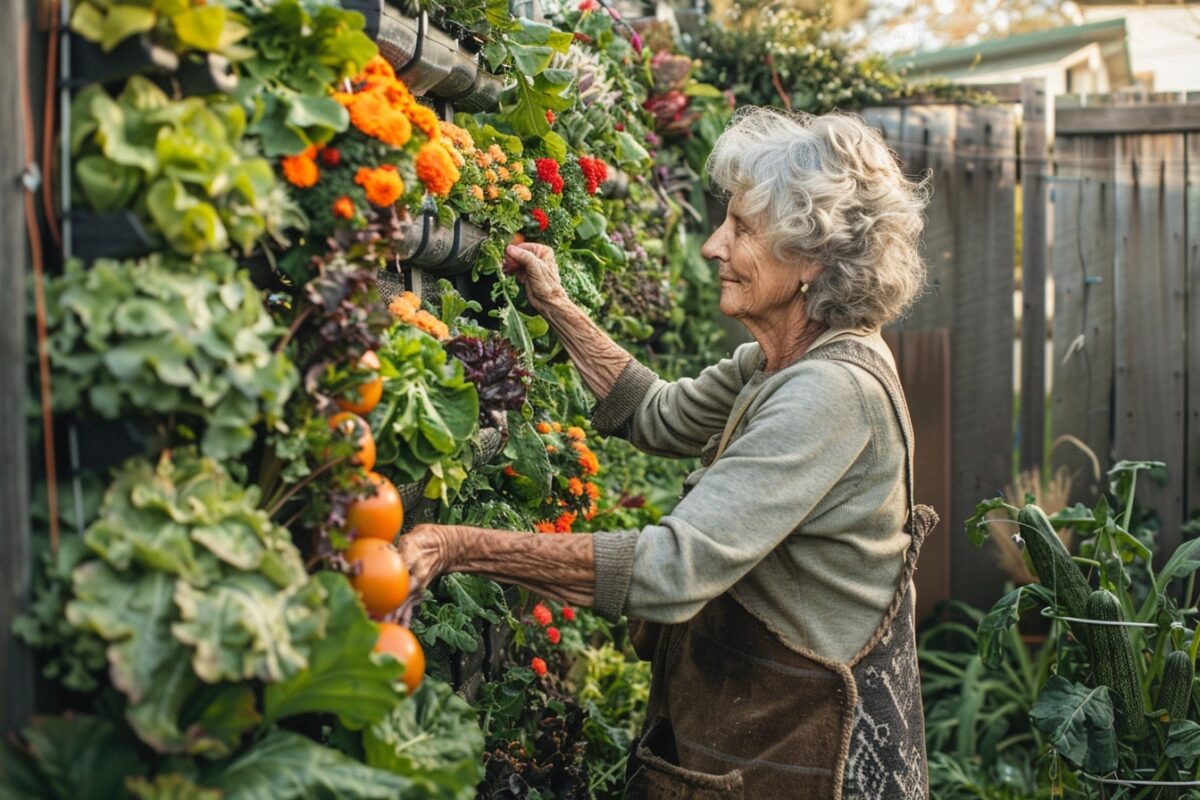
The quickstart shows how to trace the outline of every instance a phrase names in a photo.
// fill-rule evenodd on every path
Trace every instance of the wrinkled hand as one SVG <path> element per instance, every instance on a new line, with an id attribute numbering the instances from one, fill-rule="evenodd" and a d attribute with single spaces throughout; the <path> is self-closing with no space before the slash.
<path id="1" fill-rule="evenodd" d="M 543 244 L 525 242 L 520 244 L 510 244 L 506 249 L 503 268 L 506 273 L 513 275 L 525 288 L 530 301 L 535 307 L 540 309 L 554 303 L 568 299 L 562 285 L 553 249 Z"/>
<path id="2" fill-rule="evenodd" d="M 426 590 L 433 580 L 449 570 L 455 559 L 455 529 L 451 526 L 423 524 L 414 527 L 410 532 L 399 537 L 397 546 L 408 568 L 410 577 L 409 595 L 397 614 L 400 624 L 407 626 L 416 607 L 424 598 Z"/>

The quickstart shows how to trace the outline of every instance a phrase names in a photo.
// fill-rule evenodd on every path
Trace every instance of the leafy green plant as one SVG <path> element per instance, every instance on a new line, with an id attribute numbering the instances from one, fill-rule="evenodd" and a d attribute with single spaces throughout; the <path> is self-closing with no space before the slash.
<path id="1" fill-rule="evenodd" d="M 450 358 L 437 340 L 412 326 L 399 324 L 390 331 L 378 352 L 384 384 L 383 400 L 370 417 L 371 428 L 378 436 L 378 464 L 404 482 L 420 481 L 428 472 L 430 479 L 425 491 L 427 497 L 444 499 L 459 488 L 466 476 L 462 463 L 470 457 L 469 443 L 478 426 L 479 400 L 474 384 L 465 377 L 462 362 Z"/>
<path id="2" fill-rule="evenodd" d="M 254 426 L 263 421 L 274 425 L 297 380 L 289 359 L 271 350 L 278 333 L 248 276 L 225 256 L 211 255 L 192 265 L 154 256 L 138 261 L 99 260 L 86 269 L 79 261 L 68 262 L 64 274 L 48 283 L 51 364 L 55 370 L 55 404 L 60 411 L 85 406 L 103 418 L 114 419 L 130 415 L 174 415 L 176 422 L 199 426 L 200 450 L 213 457 L 237 456 L 254 443 Z"/>
<path id="3" fill-rule="evenodd" d="M 155 43 L 178 52 L 193 50 L 231 55 L 236 53 L 234 45 L 248 35 L 247 27 L 225 5 L 197 3 L 181 0 L 80 0 L 72 5 L 71 29 L 86 39 L 100 45 L 106 53 L 128 38 L 140 34 L 148 34 Z"/>
<path id="4" fill-rule="evenodd" d="M 1176 550 L 1159 571 L 1154 571 L 1145 531 L 1131 531 L 1137 474 L 1163 468 L 1158 462 L 1120 462 L 1108 473 L 1115 506 L 1103 495 L 1091 510 L 1080 504 L 1047 518 L 1034 506 L 1017 509 L 997 499 L 981 503 L 966 527 L 976 545 L 987 537 L 988 512 L 1001 507 L 1017 518 L 1021 536 L 1032 544 L 1026 551 L 1043 585 L 1020 587 L 1002 599 L 979 624 L 980 650 L 995 665 L 1007 654 L 1001 643 L 1025 611 L 1041 606 L 1052 621 L 1048 649 L 1055 655 L 1054 676 L 1039 679 L 1037 700 L 1029 714 L 1035 726 L 1084 786 L 1089 776 L 1115 776 L 1122 779 L 1185 780 L 1200 773 L 1200 725 L 1191 718 L 1193 704 L 1171 697 L 1195 693 L 1194 670 L 1181 687 L 1175 675 L 1163 691 L 1164 668 L 1175 652 L 1184 653 L 1189 664 L 1194 664 L 1200 640 L 1169 587 L 1176 578 L 1190 579 L 1183 607 L 1190 607 L 1194 573 L 1200 568 L 1200 540 L 1187 541 Z M 1070 525 L 1081 540 L 1081 555 L 1072 560 L 1057 552 L 1052 528 Z M 1146 583 L 1141 592 L 1132 572 L 1135 564 L 1145 571 Z M 1089 591 L 1080 616 L 1079 594 Z M 1021 652 L 1008 647 L 1007 658 Z M 1181 706 L 1186 717 L 1177 717 Z"/>
<path id="5" fill-rule="evenodd" d="M 115 99 L 97 84 L 85 88 L 72 99 L 70 140 L 78 198 L 90 209 L 99 213 L 113 213 L 131 207 L 171 249 L 186 256 L 223 250 L 233 245 L 248 253 L 265 232 L 286 243 L 283 229 L 268 230 L 269 220 L 299 221 L 278 212 L 278 207 L 292 205 L 285 192 L 277 186 L 272 168 L 265 159 L 246 154 L 240 143 L 248 122 L 243 107 L 226 99 L 187 98 L 173 101 L 151 81 L 134 75 Z"/>
<path id="6" fill-rule="evenodd" d="M 235 747 L 242 733 L 258 721 L 253 692 L 243 681 L 254 679 L 269 683 L 285 680 L 306 666 L 311 644 L 324 634 L 326 616 L 323 587 L 309 579 L 287 532 L 273 524 L 257 506 L 257 490 L 240 488 L 216 462 L 179 450 L 154 465 L 137 458 L 122 467 L 84 541 L 94 557 L 82 563 L 73 571 L 73 596 L 65 611 L 71 625 L 105 640 L 111 681 L 129 700 L 125 718 L 141 739 L 160 752 L 225 754 Z M 199 717 L 190 719 L 187 706 L 201 696 L 207 701 Z"/>
<path id="7" fill-rule="evenodd" d="M 456 800 L 472 800 L 476 786 L 483 776 L 481 757 L 485 744 L 474 710 L 467 702 L 456 695 L 448 684 L 427 677 L 413 695 L 364 732 L 364 745 L 367 764 L 405 776 L 426 789 L 429 796 Z"/>
<path id="8" fill-rule="evenodd" d="M 378 50 L 364 31 L 363 15 L 315 0 L 230 0 L 229 5 L 247 18 L 252 46 L 238 65 L 243 77 L 236 92 L 239 99 L 256 111 L 249 132 L 260 136 L 265 156 L 274 157 L 299 153 L 309 146 L 326 142 L 333 134 L 346 129 L 350 119 L 345 109 L 330 97 L 332 86 L 357 73 Z"/>

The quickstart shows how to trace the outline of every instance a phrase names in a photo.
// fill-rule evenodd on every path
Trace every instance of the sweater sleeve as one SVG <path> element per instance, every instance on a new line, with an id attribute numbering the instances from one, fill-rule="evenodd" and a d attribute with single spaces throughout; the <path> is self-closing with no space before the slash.
<path id="1" fill-rule="evenodd" d="M 761 350 L 753 343 L 738 348 L 733 356 L 705 369 L 698 377 L 666 382 L 638 362 L 631 362 L 621 374 L 608 395 L 595 406 L 592 423 L 596 430 L 604 434 L 622 436 L 644 452 L 671 457 L 693 457 L 698 455 L 711 437 L 722 432 L 738 395 L 757 367 Z"/>
<path id="2" fill-rule="evenodd" d="M 616 559 L 604 555 L 612 550 L 632 550 L 627 593 L 621 609 L 632 618 L 673 624 L 690 619 L 711 599 L 729 589 L 784 540 L 803 525 L 820 501 L 850 472 L 860 458 L 873 456 L 871 418 L 857 380 L 843 364 L 815 361 L 761 402 L 743 431 L 674 511 L 655 525 L 647 526 L 635 540 L 614 540 L 608 549 L 597 549 L 597 576 L 604 575 L 609 594 L 624 581 L 614 576 Z M 605 604 L 612 607 L 616 602 L 606 595 Z"/>

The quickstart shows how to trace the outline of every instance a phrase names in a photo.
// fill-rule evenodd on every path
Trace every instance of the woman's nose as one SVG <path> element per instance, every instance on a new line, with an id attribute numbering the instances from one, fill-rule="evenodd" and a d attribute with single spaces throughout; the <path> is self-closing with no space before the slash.
<path id="1" fill-rule="evenodd" d="M 724 257 L 726 250 L 723 233 L 725 225 L 723 225 L 712 233 L 702 246 L 700 251 L 702 256 L 707 259 L 726 260 Z"/>

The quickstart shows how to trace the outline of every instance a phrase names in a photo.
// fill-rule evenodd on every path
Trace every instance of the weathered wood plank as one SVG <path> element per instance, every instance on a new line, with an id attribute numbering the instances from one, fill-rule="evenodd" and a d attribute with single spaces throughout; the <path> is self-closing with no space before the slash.
<path id="1" fill-rule="evenodd" d="M 899 151 L 905 163 L 905 173 L 913 177 L 929 176 L 931 193 L 926 211 L 926 221 L 923 237 L 924 253 L 929 273 L 927 292 L 916 304 L 901 326 L 906 330 L 921 330 L 952 327 L 956 267 L 955 226 L 958 211 L 954 177 L 959 165 L 954 153 L 958 110 L 954 105 L 919 106 L 904 107 Z"/>
<path id="2" fill-rule="evenodd" d="M 1055 297 L 1053 331 L 1053 379 L 1051 415 L 1052 438 L 1071 436 L 1086 445 L 1105 468 L 1111 461 L 1114 318 L 1114 237 L 1116 232 L 1113 157 L 1115 147 L 1113 137 L 1073 136 L 1056 138 L 1054 194 L 1055 199 L 1053 268 Z M 1072 501 L 1091 503 L 1105 486 L 1095 479 L 1092 459 L 1066 439 L 1052 450 L 1051 468 L 1067 467 L 1073 478 Z"/>
<path id="3" fill-rule="evenodd" d="M 916 588 L 916 619 L 921 622 L 932 614 L 939 603 L 951 597 L 951 542 L 958 529 L 947 518 L 951 503 L 950 469 L 951 421 L 951 391 L 950 338 L 948 329 L 923 331 L 887 331 L 884 335 L 896 358 L 899 375 L 908 401 L 914 432 L 914 491 L 918 502 L 931 505 L 944 519 L 923 544 L 914 583 Z"/>
<path id="4" fill-rule="evenodd" d="M 1022 274 L 1021 393 L 1019 431 L 1020 451 L 1019 463 L 1022 470 L 1041 465 L 1044 461 L 1046 370 L 1046 299 L 1047 253 L 1046 227 L 1047 205 L 1046 189 L 1047 149 L 1047 99 L 1044 79 L 1028 79 L 1021 83 L 1022 98 L 1021 188 L 1022 196 Z"/>
<path id="5" fill-rule="evenodd" d="M 1116 137 L 1116 219 L 1121 228 L 1115 247 L 1116 303 L 1115 458 L 1159 460 L 1167 464 L 1168 482 L 1164 487 L 1147 480 L 1139 486 L 1137 499 L 1158 513 L 1162 524 L 1159 555 L 1170 553 L 1179 542 L 1186 481 L 1184 455 L 1185 413 L 1184 192 L 1184 137 L 1181 133 Z"/>
<path id="6" fill-rule="evenodd" d="M 0 602 L 0 727 L 9 731 L 24 723 L 32 710 L 32 669 L 29 654 L 10 634 L 12 620 L 24 607 L 30 585 L 31 562 L 28 501 L 29 481 L 24 407 L 26 396 L 26 238 L 24 234 L 21 184 L 16 178 L 24 169 L 22 150 L 23 137 L 19 114 L 20 62 L 19 31 L 25 17 L 25 3 L 17 0 L 3 2 L 5 25 L 0 28 L 0 139 L 8 144 L 0 149 L 0 173 L 5 179 L 0 185 L 0 296 L 4 301 L 4 313 L 0 313 L 0 460 Z"/>
<path id="7" fill-rule="evenodd" d="M 1200 508 L 1200 448 L 1200 133 L 1189 133 L 1185 138 L 1186 169 L 1185 184 L 1186 225 L 1185 236 L 1188 296 L 1187 367 L 1187 448 L 1185 463 L 1188 469 L 1185 486 L 1185 512 L 1189 517 Z"/>
<path id="8" fill-rule="evenodd" d="M 1056 134 L 1061 135 L 1104 134 L 1138 134 L 1187 131 L 1200 131 L 1200 104 L 1159 103 L 1086 107 L 1079 108 L 1059 107 L 1056 111 Z"/>
<path id="9" fill-rule="evenodd" d="M 1015 192 L 1015 123 L 1010 110 L 1003 107 L 959 107 L 956 140 L 961 167 L 955 178 L 954 197 L 956 254 L 951 351 L 953 436 L 952 443 L 952 499 L 948 524 L 951 535 L 953 596 L 981 607 L 988 607 L 999 597 L 1004 575 L 989 558 L 980 554 L 961 533 L 961 525 L 980 499 L 994 495 L 1011 481 L 1013 470 L 1013 320 Z"/>

